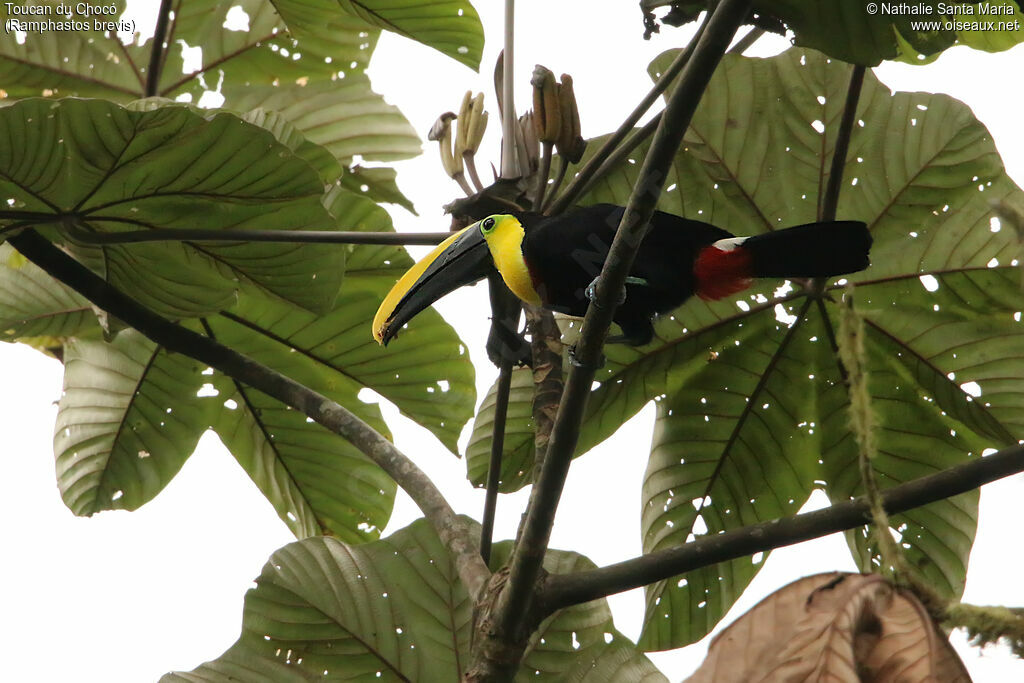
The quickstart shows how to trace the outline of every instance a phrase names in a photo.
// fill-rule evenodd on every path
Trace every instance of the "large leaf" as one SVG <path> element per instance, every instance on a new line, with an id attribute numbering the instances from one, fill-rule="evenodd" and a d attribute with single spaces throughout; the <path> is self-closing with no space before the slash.
<path id="1" fill-rule="evenodd" d="M 98 330 L 97 318 L 88 301 L 65 286 L 55 281 L 38 267 L 26 261 L 9 245 L 0 244 L 0 341 L 11 341 L 35 337 L 62 338 Z"/>
<path id="2" fill-rule="evenodd" d="M 69 221 L 82 230 L 100 233 L 159 228 L 199 228 L 223 230 L 228 240 L 233 229 L 334 229 L 334 220 L 321 203 L 323 186 L 316 172 L 266 131 L 223 112 L 207 119 L 182 106 L 170 106 L 148 111 L 132 111 L 104 101 L 71 99 L 55 102 L 34 98 L 0 110 L 0 192 L 14 209 L 36 213 L 39 224 Z M 343 270 L 344 250 L 319 246 L 237 242 L 213 243 L 154 243 L 128 246 L 82 247 L 61 228 L 56 238 L 120 289 L 132 292 L 142 303 L 166 315 L 177 317 L 223 308 L 235 295 L 240 278 L 312 310 L 328 307 L 337 291 Z"/>
<path id="3" fill-rule="evenodd" d="M 359 155 L 368 160 L 387 161 L 412 157 L 421 153 L 420 140 L 405 117 L 382 97 L 371 91 L 368 78 L 360 73 L 337 81 L 323 81 L 304 84 L 228 87 L 226 92 L 234 108 L 242 111 L 258 108 L 280 111 L 312 141 L 325 147 L 344 165 L 351 165 L 354 156 Z"/>
<path id="4" fill-rule="evenodd" d="M 469 659 L 473 604 L 459 580 L 453 563 L 431 527 L 422 519 L 383 540 L 359 546 L 349 546 L 329 538 L 308 539 L 286 546 L 273 555 L 246 597 L 241 637 L 225 654 L 191 672 L 166 675 L 163 682 L 186 681 L 272 680 L 297 681 L 331 679 L 435 682 L 460 680 Z M 547 620 L 531 638 L 517 680 L 622 681 L 665 681 L 652 664 L 615 630 L 606 604 L 602 599 L 562 611 Z M 586 558 L 563 551 L 550 551 L 545 566 L 552 572 L 594 567 Z M 508 542 L 495 546 L 496 556 L 508 553 Z"/>
<path id="5" fill-rule="evenodd" d="M 174 477 L 204 431 L 213 426 L 289 527 L 299 536 L 333 534 L 355 543 L 377 536 L 389 517 L 394 494 L 394 482 L 349 443 L 300 414 L 251 389 L 233 383 L 194 360 L 168 352 L 131 330 L 121 332 L 110 342 L 72 340 L 65 348 L 66 375 L 55 435 L 59 487 L 69 508 L 77 514 L 92 514 L 103 509 L 135 509 L 156 495 Z M 377 407 L 357 399 L 359 384 L 339 381 L 306 356 L 279 350 L 280 344 L 269 335 L 245 334 L 245 327 L 225 315 L 199 320 L 196 329 L 230 344 L 341 403 L 384 434 L 388 434 Z"/>
<path id="6" fill-rule="evenodd" d="M 874 237 L 871 268 L 847 279 L 861 283 L 855 299 L 868 324 L 868 367 L 881 419 L 879 467 L 884 487 L 975 457 L 987 445 L 1014 443 L 1024 435 L 1024 395 L 1014 379 L 1024 373 L 1024 340 L 1020 339 L 1015 237 L 990 220 L 990 199 L 1024 205 L 1024 194 L 1007 178 L 988 133 L 964 105 L 946 96 L 889 92 L 870 75 L 865 80 L 840 198 L 839 217 L 867 221 Z M 658 430 L 643 493 L 644 543 L 647 550 L 794 511 L 817 486 L 838 500 L 861 492 L 845 408 L 848 401 L 833 349 L 837 285 L 829 285 L 822 304 L 810 303 L 803 288 L 775 290 L 779 282 L 765 282 L 735 301 L 692 301 L 658 321 L 656 343 L 640 349 L 606 348 L 608 360 L 587 403 L 579 453 L 605 438 L 651 399 L 660 401 Z M 669 174 L 659 209 L 715 223 L 743 235 L 816 220 L 827 179 L 850 68 L 810 52 L 794 50 L 766 61 L 727 56 L 712 81 Z M 661 649 L 683 645 L 702 636 L 722 615 L 758 568 L 748 558 L 658 584 L 649 593 L 644 648 Z M 976 520 L 976 498 L 964 496 L 894 519 L 907 553 L 936 588 L 948 595 L 960 594 Z M 505 491 L 517 489 L 531 479 L 532 437 L 517 430 L 506 441 Z M 599 183 L 584 201 L 625 203 L 637 178 L 637 164 L 625 163 Z M 478 478 L 489 429 L 486 399 L 472 439 L 470 470 Z M 871 552 L 860 537 L 854 544 L 863 567 L 871 562 Z M 511 415 L 526 415 L 525 392 L 510 407 Z M 670 54 L 652 63 L 653 73 L 663 72 Z"/>
<path id="7" fill-rule="evenodd" d="M 120 333 L 113 342 L 74 340 L 65 345 L 64 358 L 66 370 L 55 431 L 54 448 L 57 460 L 57 480 L 64 502 L 77 515 L 90 515 L 105 509 L 136 509 L 155 495 L 171 480 L 194 449 L 199 437 L 210 423 L 215 405 L 206 396 L 198 396 L 203 383 L 200 363 L 179 354 L 169 354 L 133 330 Z"/>
<path id="8" fill-rule="evenodd" d="M 475 69 L 479 68 L 484 40 L 482 26 L 478 15 L 469 0 L 274 0 L 274 4 L 291 30 L 299 37 L 317 37 L 324 39 L 328 34 L 325 29 L 329 21 L 337 21 L 338 15 L 361 20 L 367 28 L 385 29 L 423 43 Z"/>
<path id="9" fill-rule="evenodd" d="M 866 3 L 859 0 L 755 0 L 753 10 L 762 22 L 777 22 L 792 32 L 795 45 L 816 49 L 841 60 L 867 65 L 876 65 L 885 59 L 898 59 L 912 63 L 923 63 L 956 43 L 991 52 L 1006 50 L 1024 41 L 1024 15 L 1017 0 L 995 0 L 955 3 L 928 0 L 912 3 Z M 665 5 L 680 6 L 672 23 L 695 19 L 707 7 L 701 3 L 681 3 L 674 0 L 643 0 L 642 6 L 646 11 Z"/>

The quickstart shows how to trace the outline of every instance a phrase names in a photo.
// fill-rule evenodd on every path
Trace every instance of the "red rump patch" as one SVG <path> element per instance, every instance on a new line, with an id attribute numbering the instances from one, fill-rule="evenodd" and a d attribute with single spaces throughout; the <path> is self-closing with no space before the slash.
<path id="1" fill-rule="evenodd" d="M 703 299 L 717 300 L 741 291 L 749 286 L 753 275 L 752 258 L 750 251 L 739 246 L 729 250 L 722 250 L 712 245 L 704 248 L 700 251 L 694 265 L 694 274 L 696 282 L 696 294 Z"/>

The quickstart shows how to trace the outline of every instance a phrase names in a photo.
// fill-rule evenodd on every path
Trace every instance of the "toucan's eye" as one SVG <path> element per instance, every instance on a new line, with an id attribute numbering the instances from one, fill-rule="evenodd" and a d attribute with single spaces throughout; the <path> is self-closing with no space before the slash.
<path id="1" fill-rule="evenodd" d="M 481 229 L 482 233 L 487 234 L 493 231 L 495 225 L 495 221 L 493 217 L 489 217 L 481 221 Z"/>

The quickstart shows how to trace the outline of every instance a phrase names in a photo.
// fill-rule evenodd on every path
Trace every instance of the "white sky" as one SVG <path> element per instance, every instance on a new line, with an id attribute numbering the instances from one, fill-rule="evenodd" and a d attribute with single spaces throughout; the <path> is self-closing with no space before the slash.
<path id="1" fill-rule="evenodd" d="M 107 512 L 90 519 L 77 519 L 63 506 L 55 485 L 51 436 L 61 382 L 61 365 L 23 346 L 0 344 L 0 542 L 6 550 L 0 581 L 0 640 L 5 646 L 0 680 L 128 682 L 154 680 L 167 670 L 187 670 L 218 655 L 238 637 L 243 596 L 270 553 L 293 538 L 238 465 L 211 434 L 158 498 L 135 513 Z M 518 2 L 517 97 L 521 109 L 530 105 L 529 74 L 536 62 L 574 76 L 585 137 L 612 131 L 650 86 L 645 67 L 658 52 L 685 43 L 690 31 L 670 28 L 645 43 L 636 2 Z M 623 428 L 618 435 L 573 464 L 553 538 L 553 547 L 577 550 L 602 565 L 639 554 L 639 495 L 654 414 L 649 407 Z M 893 88 L 947 92 L 969 103 L 992 133 L 1012 177 L 1024 184 L 1024 138 L 1020 131 L 1024 48 L 994 56 L 957 48 L 926 68 L 884 64 L 878 74 Z M 422 137 L 439 112 L 458 108 L 465 89 L 484 90 L 488 109 L 495 110 L 490 77 L 500 38 L 500 2 L 478 0 L 488 39 L 481 76 L 431 50 L 388 34 L 382 37 L 370 71 L 374 87 L 405 113 Z M 1024 481 L 1019 475 L 983 488 L 980 532 L 973 552 L 966 601 L 1024 606 L 1024 588 L 1017 571 L 1024 561 L 1016 523 Z M 483 495 L 466 484 L 463 462 L 454 458 L 427 432 L 383 406 L 399 446 L 433 477 L 458 511 L 479 518 Z M 838 535 L 775 552 L 726 622 L 771 591 L 803 575 L 821 571 L 854 569 L 844 542 Z M 457 195 L 457 187 L 442 176 L 433 144 L 421 158 L 398 165 L 400 186 L 418 207 L 419 218 L 394 209 L 398 229 L 433 231 L 448 227 L 439 207 Z M 495 376 L 482 351 L 486 333 L 485 292 L 480 286 L 451 294 L 438 308 L 456 325 L 478 363 L 478 387 L 481 398 Z M 1024 680 L 1024 663 L 1012 659 L 1004 648 L 990 648 L 980 655 L 955 634 L 954 641 L 976 681 Z M 685 650 L 650 655 L 673 681 L 687 675 L 702 659 L 706 641 Z M 643 594 L 634 591 L 611 599 L 617 627 L 633 639 L 639 634 Z M 500 499 L 497 537 L 513 534 L 527 496 L 525 491 Z M 420 514 L 401 494 L 388 533 L 405 525 Z M 485 179 L 488 158 L 496 163 L 497 128 L 493 120 L 479 163 Z M 779 49 L 780 41 L 763 40 L 752 54 L 769 54 Z M 156 0 L 137 0 L 138 21 L 159 4 Z"/>

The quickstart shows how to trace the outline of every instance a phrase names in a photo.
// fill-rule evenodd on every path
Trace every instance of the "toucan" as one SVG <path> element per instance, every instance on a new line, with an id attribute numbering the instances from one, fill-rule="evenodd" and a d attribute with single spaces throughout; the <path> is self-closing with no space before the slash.
<path id="1" fill-rule="evenodd" d="M 453 234 L 408 270 L 385 297 L 373 321 L 373 336 L 385 346 L 413 316 L 452 290 L 476 282 L 496 269 L 510 290 L 523 301 L 571 316 L 583 316 L 594 293 L 595 285 L 624 211 L 619 205 L 597 204 L 550 217 L 531 213 L 491 215 Z M 694 294 L 705 299 L 720 299 L 745 289 L 755 277 L 798 279 L 836 276 L 866 269 L 872 240 L 865 222 L 847 220 L 818 222 L 741 238 L 713 225 L 656 210 L 638 250 L 613 320 L 622 329 L 622 336 L 608 339 L 640 347 L 653 339 L 653 317 L 674 310 Z"/>

